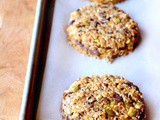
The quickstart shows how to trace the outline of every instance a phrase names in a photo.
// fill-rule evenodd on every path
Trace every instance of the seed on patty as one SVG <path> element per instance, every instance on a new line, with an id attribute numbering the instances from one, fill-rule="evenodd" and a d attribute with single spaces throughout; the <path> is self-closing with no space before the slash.
<path id="1" fill-rule="evenodd" d="M 73 92 L 77 92 L 80 88 L 78 83 L 76 81 L 71 87 L 71 88 Z"/>
<path id="2" fill-rule="evenodd" d="M 107 109 L 106 110 L 107 114 L 110 116 L 114 116 L 115 114 L 113 110 Z"/>
<path id="3" fill-rule="evenodd" d="M 138 26 L 138 24 L 132 20 L 130 16 L 123 11 L 116 7 L 112 5 L 107 6 L 95 5 L 85 7 L 81 8 L 77 11 L 73 12 L 71 15 L 69 24 L 67 28 L 67 32 L 69 43 L 78 51 L 83 54 L 87 56 L 90 56 L 101 59 L 108 59 L 109 62 L 111 62 L 115 59 L 121 56 L 125 56 L 130 53 L 134 51 L 135 47 L 139 42 L 140 36 L 140 32 Z"/>
<path id="4" fill-rule="evenodd" d="M 143 98 L 142 94 L 137 88 L 134 84 L 118 76 L 109 75 L 106 75 L 102 76 L 96 76 L 80 78 L 79 80 L 73 83 L 69 89 L 64 92 L 63 97 L 61 109 L 64 120 L 92 120 L 90 119 L 97 120 L 128 120 L 146 120 L 145 107 Z M 123 88 L 123 90 L 120 89 Z"/>
<path id="5" fill-rule="evenodd" d="M 128 112 L 128 115 L 131 117 L 135 117 L 137 112 L 135 108 L 131 107 Z"/>
<path id="6" fill-rule="evenodd" d="M 135 106 L 136 109 L 140 109 L 143 105 L 142 103 L 138 102 Z"/>

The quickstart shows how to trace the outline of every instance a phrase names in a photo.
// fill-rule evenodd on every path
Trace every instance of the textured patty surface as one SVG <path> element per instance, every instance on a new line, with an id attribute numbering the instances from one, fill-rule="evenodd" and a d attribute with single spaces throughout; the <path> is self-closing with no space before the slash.
<path id="1" fill-rule="evenodd" d="M 116 4 L 124 1 L 126 0 L 89 0 L 97 4 Z"/>
<path id="2" fill-rule="evenodd" d="M 106 6 L 92 5 L 90 6 L 84 7 L 79 9 L 71 14 L 69 25 L 67 28 L 68 39 L 70 44 L 77 50 L 81 53 L 82 53 L 88 56 L 93 56 L 93 57 L 102 59 L 103 58 L 108 59 L 110 63 L 111 62 L 116 58 L 120 56 L 124 56 L 132 52 L 135 48 L 140 38 L 140 32 L 137 23 L 132 20 L 129 16 L 129 15 L 124 12 L 118 8 L 112 5 Z"/>
<path id="3" fill-rule="evenodd" d="M 106 75 L 102 76 L 96 76 L 81 78 L 77 81 L 72 84 L 70 88 L 63 93 L 62 108 L 61 106 L 62 114 L 64 120 L 146 120 L 145 109 L 144 100 L 142 94 L 137 87 L 130 82 L 118 76 Z"/>

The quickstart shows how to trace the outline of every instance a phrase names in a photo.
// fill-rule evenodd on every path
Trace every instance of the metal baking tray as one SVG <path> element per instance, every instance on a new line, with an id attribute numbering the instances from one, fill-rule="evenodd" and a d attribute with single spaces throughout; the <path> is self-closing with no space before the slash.
<path id="1" fill-rule="evenodd" d="M 116 5 L 130 15 L 139 25 L 142 35 L 142 41 L 133 53 L 127 56 L 119 58 L 112 64 L 108 64 L 106 60 L 100 60 L 89 57 L 86 57 L 80 54 L 69 45 L 68 44 L 65 30 L 69 19 L 70 13 L 79 8 L 80 7 L 92 4 L 91 2 L 83 0 L 38 0 L 37 10 L 36 15 L 35 23 L 31 45 L 27 72 L 24 91 L 21 110 L 20 116 L 20 120 L 30 120 L 34 119 L 41 120 L 61 120 L 60 107 L 62 96 L 63 91 L 69 87 L 78 77 L 82 77 L 86 76 L 97 75 L 109 74 L 122 76 L 129 80 L 139 87 L 144 96 L 147 109 L 148 120 L 159 120 L 160 116 L 160 95 L 159 91 L 160 77 L 160 54 L 159 56 L 160 46 L 159 48 L 160 40 L 159 42 L 160 37 L 159 33 L 160 29 L 160 23 L 159 25 L 160 17 L 158 15 L 160 11 L 160 0 L 154 0 L 154 2 L 149 0 L 129 0 L 123 3 Z"/>
<path id="2" fill-rule="evenodd" d="M 40 94 L 42 84 L 43 76 L 47 54 L 48 47 L 50 36 L 52 24 L 53 15 L 54 11 L 55 0 L 38 0 L 37 5 L 35 20 L 35 24 L 34 26 L 31 44 L 27 71 L 25 83 L 23 96 L 20 114 L 19 120 L 32 120 L 36 119 L 36 116 L 38 105 Z"/>

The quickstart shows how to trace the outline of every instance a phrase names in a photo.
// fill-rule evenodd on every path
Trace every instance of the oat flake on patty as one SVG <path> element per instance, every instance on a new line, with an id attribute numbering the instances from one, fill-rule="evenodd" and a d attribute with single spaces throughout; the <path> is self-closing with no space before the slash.
<path id="1" fill-rule="evenodd" d="M 67 32 L 69 43 L 78 51 L 83 54 L 88 56 L 92 56 L 96 58 L 102 59 L 102 58 L 106 59 L 110 62 L 111 62 L 116 58 L 122 56 L 124 56 L 130 53 L 134 50 L 138 43 L 140 38 L 140 32 L 138 26 L 138 24 L 131 19 L 130 16 L 118 8 L 112 5 L 106 6 L 95 5 L 91 5 L 91 6 L 84 7 L 79 9 L 71 14 L 70 20 L 67 28 Z"/>

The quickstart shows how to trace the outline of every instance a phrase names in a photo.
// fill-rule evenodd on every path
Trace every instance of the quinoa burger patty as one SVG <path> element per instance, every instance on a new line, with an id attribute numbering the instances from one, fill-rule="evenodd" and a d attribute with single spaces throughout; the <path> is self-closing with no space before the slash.
<path id="1" fill-rule="evenodd" d="M 70 88 L 63 93 L 63 97 L 61 109 L 63 118 L 65 120 L 146 120 L 145 108 L 144 101 L 142 94 L 137 87 L 130 82 L 118 76 L 106 75 L 102 75 L 104 76 L 96 76 L 80 78 L 80 79 L 72 84 Z"/>
<path id="2" fill-rule="evenodd" d="M 89 0 L 95 3 L 96 4 L 116 4 L 124 1 L 126 0 Z"/>
<path id="3" fill-rule="evenodd" d="M 67 33 L 69 42 L 76 50 L 85 55 L 90 56 L 101 59 L 103 58 L 108 59 L 110 63 L 111 62 L 116 58 L 120 56 L 124 56 L 132 52 L 135 48 L 140 38 L 140 32 L 138 26 L 138 24 L 131 19 L 130 16 L 118 8 L 112 5 L 106 6 L 95 5 L 91 5 L 91 6 L 84 7 L 79 9 L 71 14 L 70 20 L 67 29 Z"/>

